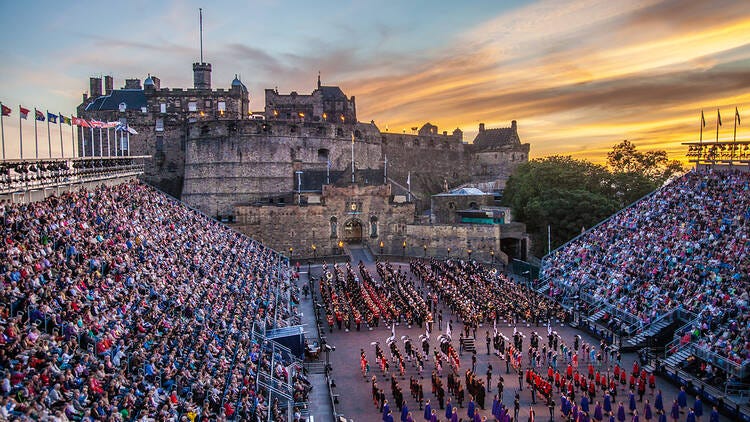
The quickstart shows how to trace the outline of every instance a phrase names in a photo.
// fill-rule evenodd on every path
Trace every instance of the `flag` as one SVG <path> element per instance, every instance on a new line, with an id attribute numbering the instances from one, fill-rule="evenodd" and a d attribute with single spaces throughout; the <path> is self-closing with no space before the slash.
<path id="1" fill-rule="evenodd" d="M 701 112 L 701 118 L 702 126 L 705 127 L 706 125 L 706 123 L 703 110 Z"/>
<path id="2" fill-rule="evenodd" d="M 408 173 L 406 184 L 410 187 L 410 170 Z"/>
<path id="3" fill-rule="evenodd" d="M 72 124 L 82 127 L 91 127 L 89 123 L 85 119 L 77 117 L 72 117 Z"/>
<path id="4" fill-rule="evenodd" d="M 101 128 L 105 127 L 106 124 L 104 122 L 96 120 L 91 120 L 89 121 L 90 127 L 97 128 Z"/>
<path id="5" fill-rule="evenodd" d="M 330 169 L 331 167 L 331 163 L 329 158 L 327 161 L 327 168 Z"/>
<path id="6" fill-rule="evenodd" d="M 354 132 L 351 133 L 351 139 L 353 145 L 355 143 L 355 139 Z"/>
<path id="7" fill-rule="evenodd" d="M 57 123 L 57 119 L 59 117 L 55 114 L 54 114 L 47 112 L 47 118 L 50 123 Z"/>
<path id="8" fill-rule="evenodd" d="M 722 124 L 720 113 L 719 109 L 717 109 L 718 123 L 719 126 L 723 125 Z"/>
<path id="9" fill-rule="evenodd" d="M 30 110 L 25 108 L 21 106 L 19 106 L 20 117 L 23 119 L 27 119 L 28 113 L 30 113 Z"/>
<path id="10" fill-rule="evenodd" d="M 740 125 L 741 125 L 740 115 L 739 114 L 738 109 L 736 106 L 735 113 L 737 121 L 737 124 Z"/>
<path id="11" fill-rule="evenodd" d="M 72 119 L 68 117 L 63 115 L 60 112 L 59 116 L 60 122 L 65 124 L 70 125 L 72 124 L 71 120 Z"/>
<path id="12" fill-rule="evenodd" d="M 1 115 L 4 116 L 10 116 L 11 110 L 10 108 L 4 105 L 2 105 L 2 111 Z"/>
<path id="13" fill-rule="evenodd" d="M 35 119 L 38 121 L 45 121 L 45 117 L 43 113 L 40 111 L 35 109 Z"/>

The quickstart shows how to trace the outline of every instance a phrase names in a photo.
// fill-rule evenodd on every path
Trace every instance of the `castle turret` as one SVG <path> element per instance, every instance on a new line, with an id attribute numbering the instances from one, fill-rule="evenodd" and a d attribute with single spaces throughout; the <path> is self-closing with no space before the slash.
<path id="1" fill-rule="evenodd" d="M 211 63 L 193 63 L 194 81 L 194 89 L 204 89 L 211 90 Z"/>
<path id="2" fill-rule="evenodd" d="M 479 123 L 479 132 L 481 133 L 485 131 L 485 124 L 483 123 Z"/>

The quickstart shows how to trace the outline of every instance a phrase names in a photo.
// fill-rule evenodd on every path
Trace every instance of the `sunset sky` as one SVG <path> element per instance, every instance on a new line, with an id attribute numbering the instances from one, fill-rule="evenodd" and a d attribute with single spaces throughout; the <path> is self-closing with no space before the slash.
<path id="1" fill-rule="evenodd" d="M 750 1 L 724 0 L 533 1 L 296 1 L 197 1 L 65 2 L 0 2 L 0 58 L 0 101 L 12 108 L 12 116 L 4 119 L 7 157 L 18 157 L 18 105 L 71 114 L 88 88 L 88 76 L 112 74 L 118 89 L 127 77 L 145 78 L 148 72 L 161 78 L 162 87 L 192 87 L 191 63 L 198 60 L 198 7 L 204 7 L 204 56 L 213 66 L 213 88 L 227 88 L 237 72 L 251 92 L 251 106 L 255 111 L 263 108 L 263 89 L 277 87 L 281 93 L 313 91 L 319 70 L 324 84 L 341 86 L 346 94 L 356 96 L 359 121 L 374 120 L 381 130 L 400 132 L 428 121 L 449 132 L 458 127 L 472 140 L 481 121 L 489 127 L 507 126 L 517 119 L 521 141 L 531 143 L 532 158 L 561 153 L 602 162 L 611 146 L 627 138 L 643 149 L 665 149 L 677 160 L 685 153 L 679 142 L 698 139 L 700 112 L 704 108 L 707 122 L 704 139 L 715 139 L 716 109 L 721 108 L 723 124 L 718 138 L 731 140 L 735 106 L 750 126 Z M 24 121 L 24 142 L 33 149 L 33 120 Z M 48 153 L 46 124 L 39 131 L 42 157 Z M 738 127 L 737 139 L 750 140 L 750 130 Z M 56 155 L 60 137 L 54 127 L 52 135 Z"/>

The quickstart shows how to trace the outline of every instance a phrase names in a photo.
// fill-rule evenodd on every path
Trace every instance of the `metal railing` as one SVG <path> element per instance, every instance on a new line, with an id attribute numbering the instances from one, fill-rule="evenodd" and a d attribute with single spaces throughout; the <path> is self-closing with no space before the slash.
<path id="1" fill-rule="evenodd" d="M 93 157 L 21 160 L 8 160 L 0 162 L 0 194 L 9 194 L 84 183 L 121 177 L 136 176 L 142 174 L 144 170 L 144 161 L 151 156 L 129 156 L 125 157 Z"/>

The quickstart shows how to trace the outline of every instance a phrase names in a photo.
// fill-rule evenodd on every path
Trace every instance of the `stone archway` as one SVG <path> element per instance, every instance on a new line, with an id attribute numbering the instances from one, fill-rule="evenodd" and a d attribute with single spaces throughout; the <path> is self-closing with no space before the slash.
<path id="1" fill-rule="evenodd" d="M 347 243 L 354 244 L 358 244 L 362 242 L 363 237 L 364 233 L 364 229 L 361 221 L 357 219 L 350 219 L 345 223 L 344 228 L 344 239 Z"/>

